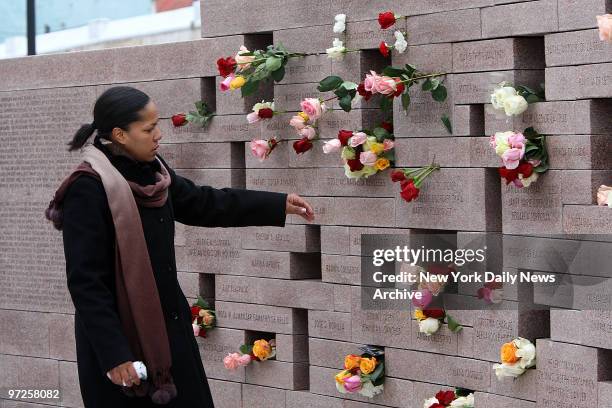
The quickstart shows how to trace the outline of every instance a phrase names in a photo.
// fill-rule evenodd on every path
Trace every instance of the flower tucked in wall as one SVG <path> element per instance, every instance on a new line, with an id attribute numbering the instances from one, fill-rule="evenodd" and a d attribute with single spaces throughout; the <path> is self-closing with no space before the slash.
<path id="1" fill-rule="evenodd" d="M 495 364 L 493 368 L 498 379 L 500 380 L 505 377 L 511 377 L 515 378 L 523 374 L 526 370 L 535 366 L 536 362 L 536 348 L 532 342 L 524 338 L 518 337 L 510 342 L 503 344 L 500 350 L 501 364 Z"/>
<path id="2" fill-rule="evenodd" d="M 351 393 L 357 393 L 365 397 L 372 398 L 383 391 L 384 385 L 384 353 L 381 349 L 371 346 L 360 347 L 363 353 L 359 355 L 353 354 L 347 355 L 344 360 L 344 370 L 339 373 L 335 376 L 336 389 L 342 394 Z"/>

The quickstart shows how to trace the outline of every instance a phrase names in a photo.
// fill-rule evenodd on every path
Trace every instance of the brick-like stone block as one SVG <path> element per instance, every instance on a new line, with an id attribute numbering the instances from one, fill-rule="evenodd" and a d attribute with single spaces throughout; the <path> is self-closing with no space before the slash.
<path id="1" fill-rule="evenodd" d="M 479 105 L 454 105 L 452 119 L 452 130 L 454 136 L 480 136 L 484 135 L 484 127 L 485 123 L 483 106 L 478 104 Z"/>
<path id="2" fill-rule="evenodd" d="M 413 64 L 419 70 L 423 72 L 435 72 L 442 73 L 447 72 L 452 72 L 453 68 L 452 51 L 452 43 L 437 43 L 435 44 L 427 44 L 412 46 L 408 46 L 407 50 L 401 54 L 395 52 L 392 56 L 392 61 L 394 66 L 402 66 L 406 64 Z"/>
<path id="3" fill-rule="evenodd" d="M 246 375 L 246 383 L 260 385 L 293 390 L 303 390 L 308 389 L 308 377 L 309 366 L 305 363 L 295 363 L 272 360 L 268 360 L 263 362 L 254 362 L 245 367 Z"/>
<path id="4" fill-rule="evenodd" d="M 175 250 L 177 266 L 177 270 L 188 272 L 197 272 L 219 274 L 236 268 L 240 259 L 241 249 L 241 240 L 242 234 L 237 229 L 216 229 L 214 237 L 211 237 L 209 231 L 202 228 L 188 226 L 184 228 L 184 234 L 185 242 L 184 246 L 177 246 Z"/>
<path id="5" fill-rule="evenodd" d="M 361 281 L 361 257 L 356 256 L 336 255 L 323 254 L 321 257 L 321 262 L 322 280 L 325 282 L 337 283 L 353 285 L 359 285 Z"/>
<path id="6" fill-rule="evenodd" d="M 564 100 L 598 98 L 608 98 L 612 97 L 612 63 L 606 63 L 602 64 L 597 64 L 557 67 L 552 67 L 546 68 L 546 92 L 547 100 Z"/>
<path id="7" fill-rule="evenodd" d="M 568 205 L 563 207 L 563 232 L 567 234 L 591 234 L 596 235 L 601 233 L 604 240 L 606 235 L 612 234 L 612 215 L 607 207 L 603 206 L 596 206 Z"/>
<path id="8" fill-rule="evenodd" d="M 322 254 L 336 254 L 347 255 L 351 253 L 350 248 L 349 236 L 350 227 L 344 226 L 321 226 L 321 250 Z M 322 258 L 322 265 L 323 263 L 323 256 Z"/>
<path id="9" fill-rule="evenodd" d="M 536 408 L 536 404 L 533 402 L 523 400 L 515 398 L 506 397 L 488 393 L 476 392 L 475 395 L 475 408 L 486 408 L 490 407 L 503 408 Z"/>
<path id="10" fill-rule="evenodd" d="M 50 335 L 46 334 L 51 328 L 51 315 L 24 311 L 0 310 L 0 326 L 4 327 L 0 334 L 0 353 L 4 354 L 21 355 L 35 357 L 50 357 Z M 31 336 L 31 327 L 36 327 L 45 328 L 42 331 L 43 335 Z M 67 317 L 72 319 L 72 315 Z"/>
<path id="11" fill-rule="evenodd" d="M 567 135 L 565 136 L 553 136 L 547 138 L 547 147 L 549 155 L 550 169 L 608 169 L 612 168 L 612 143 L 609 142 L 610 137 L 605 135 Z"/>
<path id="12" fill-rule="evenodd" d="M 522 115 L 509 117 L 502 111 L 496 110 L 489 104 L 485 105 L 485 130 L 487 135 L 492 135 L 497 132 L 510 130 L 521 131 L 529 127 L 534 127 L 539 133 L 548 135 L 607 134 L 612 130 L 612 124 L 609 119 L 612 114 L 612 103 L 607 99 L 597 100 L 563 101 L 555 102 L 541 102 L 530 104 L 527 110 Z"/>
<path id="13" fill-rule="evenodd" d="M 242 392 L 245 397 L 242 401 L 242 408 L 258 408 L 263 406 L 273 408 L 285 408 L 285 397 L 286 391 L 281 389 L 247 384 L 242 384 Z"/>
<path id="14" fill-rule="evenodd" d="M 600 15 L 612 12 L 612 3 L 608 0 L 558 0 L 559 31 L 566 31 L 597 27 L 596 15 Z"/>
<path id="15" fill-rule="evenodd" d="M 541 38 L 505 38 L 501 39 L 468 42 L 462 43 L 455 43 L 452 45 L 453 57 L 453 72 L 464 72 L 485 71 L 519 69 L 542 69 L 545 67 L 544 54 L 544 44 Z"/>
<path id="16" fill-rule="evenodd" d="M 598 381 L 605 380 L 612 377 L 612 355 L 610 350 L 604 350 L 556 342 L 546 339 L 538 339 L 536 344 L 538 356 L 537 365 L 538 374 L 537 395 L 537 407 L 549 407 L 558 406 L 572 399 L 575 406 L 582 407 L 596 406 L 598 398 L 597 393 Z"/>
<path id="17" fill-rule="evenodd" d="M 203 365 L 208 378 L 244 382 L 245 378 L 245 374 L 244 367 L 239 367 L 235 370 L 226 370 L 223 364 L 223 358 L 230 353 L 238 352 L 240 346 L 245 343 L 246 339 L 244 330 L 238 330 L 218 327 L 207 332 L 207 338 L 196 337 Z"/>
<path id="18" fill-rule="evenodd" d="M 490 147 L 488 137 L 450 137 L 448 138 L 415 138 L 401 139 L 397 140 L 395 146 L 397 150 L 396 157 L 396 166 L 401 167 L 416 167 L 429 165 L 433 160 L 441 166 L 464 167 L 499 167 L 501 163 L 499 158 Z"/>
<path id="19" fill-rule="evenodd" d="M 305 310 L 282 307 L 218 301 L 215 303 L 218 326 L 221 327 L 271 332 L 285 334 L 303 334 L 307 333 L 307 318 Z"/>
<path id="20" fill-rule="evenodd" d="M 313 55 L 300 58 L 290 58 L 285 67 L 285 75 L 283 79 L 280 83 L 285 84 L 316 83 L 327 76 L 331 75 L 332 63 L 331 59 L 326 56 L 328 55 Z"/>
<path id="21" fill-rule="evenodd" d="M 241 161 L 233 151 L 233 145 L 229 143 L 180 143 L 178 144 L 162 144 L 160 150 L 166 158 L 170 152 L 170 156 L 173 160 L 173 167 L 184 169 L 195 168 L 234 168 L 240 166 Z"/>
<path id="22" fill-rule="evenodd" d="M 554 33 L 545 36 L 545 45 L 546 65 L 550 67 L 555 66 L 600 63 L 609 62 L 612 58 L 612 50 L 606 42 L 600 40 L 597 29 L 588 30 L 564 33 Z"/>
<path id="23" fill-rule="evenodd" d="M 76 362 L 59 361 L 59 378 L 61 393 L 61 405 L 67 407 L 79 407 L 83 406 L 83 402 L 79 384 L 78 371 Z"/>
<path id="24" fill-rule="evenodd" d="M 364 225 L 362 226 L 375 225 L 381 227 L 390 227 L 394 226 L 393 215 L 395 211 L 395 203 L 393 198 L 363 198 L 341 197 L 336 197 L 334 201 L 335 205 L 338 210 L 335 215 L 335 223 L 341 225 Z"/>
<path id="25" fill-rule="evenodd" d="M 0 370 L 3 374 L 0 378 L 0 389 L 60 389 L 59 365 L 59 361 L 51 359 L 29 357 L 0 354 Z M 27 399 L 31 402 L 40 402 L 44 401 L 49 402 L 49 400 L 37 399 Z M 70 383 L 70 388 L 74 385 Z"/>
<path id="26" fill-rule="evenodd" d="M 288 225 L 283 228 L 275 227 L 250 227 L 246 228 L 242 236 L 242 249 L 272 250 L 296 252 L 320 252 L 320 238 L 318 226 L 304 225 Z"/>
<path id="27" fill-rule="evenodd" d="M 251 250 L 242 250 L 242 252 L 238 268 L 227 272 L 229 274 L 285 279 L 304 279 L 315 278 L 321 275 L 321 270 L 320 257 L 315 253 L 305 253 L 307 254 L 273 251 Z"/>
<path id="28" fill-rule="evenodd" d="M 295 408 L 346 408 L 342 399 L 319 395 L 306 391 L 286 391 L 286 403 L 288 407 Z"/>
<path id="29" fill-rule="evenodd" d="M 314 311 L 310 310 L 308 313 L 308 333 L 310 337 L 340 340 L 345 341 L 350 341 L 351 337 L 351 313 L 320 311 Z"/>
<path id="30" fill-rule="evenodd" d="M 608 335 L 611 329 L 612 313 L 608 310 L 572 310 L 554 309 L 550 311 L 551 339 L 557 341 L 607 349 L 612 349 L 612 338 Z"/>
<path id="31" fill-rule="evenodd" d="M 208 382 L 215 406 L 224 407 L 230 407 L 243 408 L 242 401 L 242 386 L 240 383 L 216 380 L 208 378 Z"/>
<path id="32" fill-rule="evenodd" d="M 482 9 L 482 34 L 484 38 L 524 35 L 529 35 L 553 32 L 558 30 L 559 24 L 557 12 L 557 0 L 539 0 L 513 4 L 488 7 Z M 512 20 L 511 24 L 507 23 Z"/>
<path id="33" fill-rule="evenodd" d="M 220 275 L 215 278 L 215 295 L 217 300 L 263 304 L 276 306 L 295 307 L 317 310 L 331 310 L 333 306 L 333 285 L 314 280 L 285 280 L 240 276 Z"/>
<path id="34" fill-rule="evenodd" d="M 540 70 L 512 70 L 508 71 L 501 71 L 459 74 L 454 74 L 450 75 L 451 93 L 454 104 L 481 104 L 490 103 L 491 98 L 490 96 L 496 86 L 500 83 L 504 81 L 510 82 L 516 86 L 521 85 L 528 86 L 536 89 L 544 80 L 544 71 Z"/>
<path id="35" fill-rule="evenodd" d="M 419 350 L 428 353 L 436 353 L 450 355 L 458 355 L 458 335 L 450 331 L 447 325 L 443 324 L 435 334 L 428 336 L 420 332 L 418 327 L 418 323 L 414 319 L 412 322 L 412 344 L 411 349 Z"/>
<path id="36" fill-rule="evenodd" d="M 550 234 L 563 233 L 562 209 L 564 204 L 592 204 L 597 187 L 602 184 L 606 177 L 610 177 L 610 172 L 595 170 L 550 170 L 539 177 L 537 181 L 528 188 L 518 189 L 512 185 L 504 186 L 502 190 L 503 206 L 502 210 L 503 230 L 504 234 L 520 234 L 529 233 Z"/>
<path id="37" fill-rule="evenodd" d="M 537 397 L 538 368 L 531 370 L 527 370 L 524 374 L 517 378 L 505 378 L 501 380 L 497 379 L 495 372 L 492 368 L 491 370 L 491 385 L 489 392 L 494 394 L 503 395 L 509 397 L 532 401 L 536 401 Z"/>
<path id="38" fill-rule="evenodd" d="M 205 185 L 217 188 L 223 188 L 227 187 L 238 188 L 245 188 L 245 173 L 244 169 L 175 169 L 177 174 L 192 181 L 197 185 Z"/>
<path id="39" fill-rule="evenodd" d="M 407 41 L 412 45 L 464 41 L 478 39 L 482 38 L 480 27 L 481 21 L 481 12 L 479 8 L 470 9 L 407 17 L 407 30 L 409 34 Z"/>
<path id="40" fill-rule="evenodd" d="M 420 86 L 415 86 L 410 89 L 411 102 L 407 111 L 402 107 L 401 102 L 397 97 L 394 103 L 394 112 L 393 116 L 394 122 L 394 134 L 396 138 L 411 137 L 436 137 L 451 136 L 441 119 L 444 114 L 452 119 L 452 98 L 448 97 L 444 102 L 438 102 L 433 99 L 430 92 L 423 92 Z M 445 81 L 447 86 L 449 81 Z"/>
<path id="41" fill-rule="evenodd" d="M 598 389 L 599 400 L 600 404 L 612 400 L 612 381 L 607 381 L 605 382 L 599 382 Z"/>
<path id="42" fill-rule="evenodd" d="M 417 200 L 407 203 L 400 196 L 396 200 L 395 224 L 399 227 L 479 231 L 500 231 L 500 225 L 499 176 L 495 170 L 445 168 L 432 174 L 421 187 L 421 192 Z M 459 178 L 465 181 L 460 185 L 455 182 Z"/>
<path id="43" fill-rule="evenodd" d="M 277 346 L 276 347 L 277 352 L 276 356 L 276 360 L 290 362 L 300 362 L 309 363 L 309 340 L 308 336 L 304 334 L 298 335 L 293 335 L 277 334 L 275 338 Z"/>
<path id="44" fill-rule="evenodd" d="M 343 369 L 344 357 L 349 354 L 360 354 L 359 345 L 348 343 L 344 341 L 337 341 L 325 339 L 313 338 L 309 338 L 309 361 L 312 366 L 317 366 L 338 369 Z"/>

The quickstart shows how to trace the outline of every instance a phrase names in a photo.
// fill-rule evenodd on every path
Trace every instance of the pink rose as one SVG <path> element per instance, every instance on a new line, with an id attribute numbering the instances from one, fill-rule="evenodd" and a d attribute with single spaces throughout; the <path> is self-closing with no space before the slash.
<path id="1" fill-rule="evenodd" d="M 344 387 L 347 392 L 352 393 L 358 392 L 361 388 L 362 386 L 360 376 L 356 375 L 351 376 L 351 377 L 344 379 Z"/>
<path id="2" fill-rule="evenodd" d="M 236 353 L 232 353 L 223 358 L 223 362 L 226 369 L 230 370 L 234 370 L 238 368 L 239 366 L 239 362 L 240 354 Z"/>
<path id="3" fill-rule="evenodd" d="M 503 153 L 501 157 L 505 167 L 510 170 L 517 168 L 521 159 L 523 155 L 523 151 L 516 148 L 512 148 L 507 150 Z"/>
<path id="4" fill-rule="evenodd" d="M 310 126 L 306 126 L 298 132 L 300 136 L 305 137 L 309 140 L 313 140 L 316 136 L 316 130 L 314 127 Z"/>
<path id="5" fill-rule="evenodd" d="M 431 302 L 433 298 L 432 293 L 427 289 L 422 289 L 422 290 L 417 291 L 421 293 L 421 299 L 417 299 L 415 296 L 412 300 L 412 304 L 416 307 L 421 309 L 425 309 Z"/>
<path id="6" fill-rule="evenodd" d="M 306 126 L 304 118 L 298 115 L 292 117 L 289 124 L 297 130 L 299 130 L 298 131 L 302 129 Z"/>
<path id="7" fill-rule="evenodd" d="M 307 98 L 302 101 L 300 105 L 303 112 L 307 114 L 310 119 L 314 121 L 318 119 L 324 111 L 324 109 L 319 99 L 317 98 Z"/>
<path id="8" fill-rule="evenodd" d="M 243 53 L 247 53 L 250 51 L 243 45 L 242 45 L 239 50 L 239 51 L 234 58 L 237 64 L 237 69 L 240 70 L 246 70 L 250 67 L 250 63 L 255 59 L 255 56 L 245 56 L 247 55 L 242 56 L 239 54 Z"/>
<path id="9" fill-rule="evenodd" d="M 526 139 L 522 133 L 512 133 L 508 138 L 508 143 L 510 147 L 515 148 L 522 149 L 524 153 Z"/>
<path id="10" fill-rule="evenodd" d="M 333 140 L 326 141 L 323 146 L 322 148 L 324 153 L 326 154 L 338 151 L 341 147 L 341 143 L 339 139 L 331 139 Z"/>
<path id="11" fill-rule="evenodd" d="M 235 77 L 235 75 L 233 74 L 229 74 L 220 84 L 220 90 L 223 91 L 228 91 L 230 88 L 230 83 Z"/>
<path id="12" fill-rule="evenodd" d="M 367 140 L 367 136 L 365 133 L 361 132 L 355 132 L 357 133 L 353 133 L 353 135 L 350 139 L 349 141 L 349 145 L 354 148 L 362 144 Z"/>
<path id="13" fill-rule="evenodd" d="M 257 112 L 252 112 L 247 115 L 247 120 L 249 124 L 252 124 L 257 122 L 261 119 L 260 118 Z"/>
<path id="14" fill-rule="evenodd" d="M 252 140 L 250 143 L 251 153 L 261 161 L 265 160 L 270 151 L 270 149 L 268 141 L 259 139 L 261 140 Z"/>
<path id="15" fill-rule="evenodd" d="M 192 324 L 193 332 L 195 337 L 197 337 L 199 335 L 200 331 L 200 326 L 196 324 Z"/>
<path id="16" fill-rule="evenodd" d="M 373 94 L 379 93 L 382 94 L 387 95 L 395 93 L 397 89 L 396 81 L 392 78 L 385 76 L 380 76 L 374 71 L 369 71 L 372 73 L 366 75 L 364 82 L 364 87 L 367 92 L 371 92 Z"/>
<path id="17" fill-rule="evenodd" d="M 394 141 L 390 139 L 384 139 L 383 144 L 383 149 L 385 152 L 390 150 L 394 148 Z"/>
<path id="18" fill-rule="evenodd" d="M 376 153 L 375 153 L 371 151 L 363 151 L 365 152 L 361 152 L 359 158 L 360 162 L 364 165 L 372 166 L 376 163 L 377 157 Z"/>
<path id="19" fill-rule="evenodd" d="M 597 16 L 596 15 L 599 28 L 599 34 L 600 40 L 605 41 L 612 42 L 612 14 L 607 14 L 603 15 Z"/>
<path id="20" fill-rule="evenodd" d="M 248 354 L 242 354 L 237 360 L 237 361 L 240 366 L 245 366 L 249 364 L 252 360 L 251 356 Z"/>

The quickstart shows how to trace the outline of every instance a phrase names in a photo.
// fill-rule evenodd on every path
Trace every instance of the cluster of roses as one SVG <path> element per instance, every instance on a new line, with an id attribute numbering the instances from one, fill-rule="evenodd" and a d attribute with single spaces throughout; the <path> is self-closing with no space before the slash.
<path id="1" fill-rule="evenodd" d="M 400 190 L 400 195 L 406 202 L 410 202 L 414 200 L 419 196 L 421 185 L 428 176 L 435 171 L 440 169 L 439 165 L 432 163 L 431 165 L 415 169 L 402 169 L 394 170 L 391 174 L 391 180 L 394 182 L 400 182 L 401 192 Z"/>
<path id="2" fill-rule="evenodd" d="M 366 102 L 375 94 L 380 94 L 391 98 L 399 96 L 405 91 L 405 85 L 401 78 L 397 77 L 391 77 L 383 75 L 379 75 L 374 71 L 370 71 L 370 74 L 366 74 L 365 79 L 358 84 L 357 91 L 363 98 Z"/>
<path id="3" fill-rule="evenodd" d="M 364 352 L 360 355 L 350 354 L 345 357 L 344 364 L 344 370 L 339 373 L 335 376 L 335 382 L 337 390 L 342 394 L 351 393 L 357 393 L 365 397 L 372 398 L 383 391 L 384 385 L 384 352 L 376 347 L 369 346 L 365 346 L 360 349 Z"/>
<path id="4" fill-rule="evenodd" d="M 240 353 L 229 353 L 223 360 L 225 368 L 229 370 L 235 370 L 239 367 L 248 365 L 253 361 L 265 361 L 274 358 L 276 354 L 276 344 L 274 339 L 268 340 L 264 339 L 260 339 L 255 341 L 252 345 L 241 345 L 240 349 Z"/>
<path id="5" fill-rule="evenodd" d="M 323 150 L 325 154 L 341 151 L 341 157 L 344 162 L 345 174 L 348 178 L 366 178 L 389 167 L 394 159 L 394 155 L 393 151 L 394 145 L 391 123 L 383 122 L 380 127 L 375 128 L 371 135 L 367 130 L 355 132 L 348 130 L 340 130 L 336 138 L 325 142 L 323 146 Z"/>
<path id="6" fill-rule="evenodd" d="M 327 108 L 324 102 L 317 98 L 305 98 L 300 104 L 302 111 L 290 119 L 290 124 L 297 132 L 301 139 L 293 143 L 293 147 L 296 153 L 300 154 L 312 149 L 313 146 L 312 141 L 318 137 L 318 127 L 317 123 L 324 112 L 326 112 Z"/>
<path id="7" fill-rule="evenodd" d="M 500 380 L 505 377 L 510 377 L 515 378 L 523 374 L 526 370 L 535 366 L 536 362 L 536 348 L 532 342 L 524 338 L 518 337 L 510 342 L 503 344 L 500 350 L 501 364 L 494 364 L 493 369 L 499 381 Z"/>
<path id="8" fill-rule="evenodd" d="M 439 391 L 435 396 L 426 400 L 423 405 L 423 408 L 443 408 L 447 407 L 456 408 L 474 408 L 474 403 L 475 405 L 473 390 L 457 389 L 455 390 Z"/>
<path id="9" fill-rule="evenodd" d="M 383 41 L 379 45 L 379 51 L 384 57 L 388 57 L 390 55 L 390 51 L 393 49 L 397 50 L 399 53 L 403 53 L 407 48 L 408 43 L 405 39 L 405 34 L 398 30 L 394 31 L 395 42 L 392 46 Z M 388 12 L 379 13 L 378 20 L 381 29 L 386 29 L 392 27 L 401 16 L 395 14 L 391 11 L 386 11 Z"/>
<path id="10" fill-rule="evenodd" d="M 192 305 L 191 309 L 192 321 L 192 326 L 195 337 L 206 337 L 206 331 L 215 327 L 216 319 L 215 311 L 211 309 L 207 302 L 202 298 L 199 295 L 196 303 Z"/>

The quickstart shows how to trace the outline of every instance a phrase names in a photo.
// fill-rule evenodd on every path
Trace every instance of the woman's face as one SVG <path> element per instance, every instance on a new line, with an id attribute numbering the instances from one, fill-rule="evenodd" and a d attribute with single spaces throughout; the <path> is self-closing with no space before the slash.
<path id="1" fill-rule="evenodd" d="M 150 161 L 154 160 L 159 146 L 159 142 L 161 138 L 161 132 L 158 126 L 159 116 L 157 109 L 152 100 L 139 112 L 141 120 L 131 123 L 128 131 L 123 131 L 123 135 L 117 138 L 122 147 L 137 161 Z"/>

